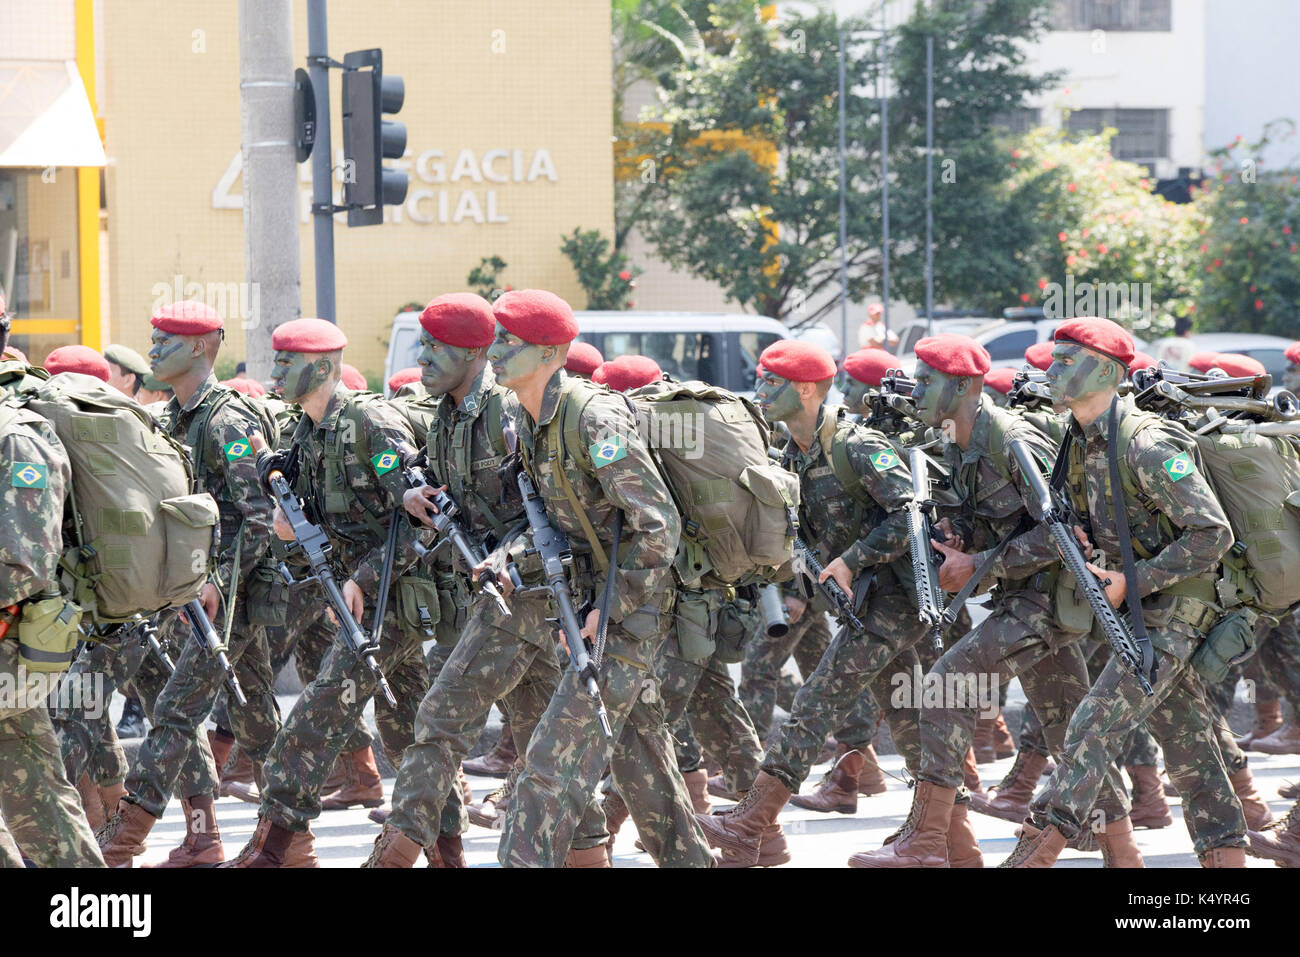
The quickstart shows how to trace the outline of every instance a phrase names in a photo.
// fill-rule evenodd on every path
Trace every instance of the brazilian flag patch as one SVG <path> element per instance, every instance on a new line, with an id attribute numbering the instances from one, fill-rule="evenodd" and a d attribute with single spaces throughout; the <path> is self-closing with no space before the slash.
<path id="1" fill-rule="evenodd" d="M 874 454 L 869 457 L 872 464 L 877 471 L 883 472 L 895 466 L 899 463 L 899 458 L 895 453 L 889 450 L 883 450 Z"/>
<path id="2" fill-rule="evenodd" d="M 595 468 L 599 468 L 625 458 L 627 451 L 623 438 L 617 435 L 598 443 L 593 444 L 588 448 Z"/>
<path id="3" fill-rule="evenodd" d="M 13 462 L 11 470 L 11 486 L 18 488 L 28 488 L 43 489 L 47 487 L 47 465 L 35 463 Z"/>
<path id="4" fill-rule="evenodd" d="M 375 469 L 377 474 L 382 476 L 396 467 L 400 461 L 398 454 L 395 451 L 387 450 L 372 457 L 371 462 Z"/>
<path id="5" fill-rule="evenodd" d="M 1171 480 L 1176 482 L 1195 472 L 1195 464 L 1188 453 L 1181 453 L 1163 462 L 1163 467 Z"/>
<path id="6" fill-rule="evenodd" d="M 244 439 L 237 439 L 223 446 L 223 451 L 227 459 L 233 461 L 241 458 L 251 453 L 252 449 L 250 443 Z"/>

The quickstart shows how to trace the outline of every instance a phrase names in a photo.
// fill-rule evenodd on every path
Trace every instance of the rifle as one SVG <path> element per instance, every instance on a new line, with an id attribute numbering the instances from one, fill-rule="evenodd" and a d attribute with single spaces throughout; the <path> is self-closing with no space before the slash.
<path id="1" fill-rule="evenodd" d="M 270 469 L 267 480 L 272 496 L 285 515 L 292 529 L 295 541 L 288 544 L 286 551 L 302 550 L 313 574 L 296 580 L 283 560 L 279 565 L 281 576 L 290 586 L 312 581 L 319 582 L 331 604 L 345 641 L 354 655 L 367 666 L 390 705 L 396 707 L 396 699 L 375 657 L 382 621 L 377 621 L 374 634 L 369 639 L 352 616 L 328 561 L 332 546 L 323 528 L 309 521 L 300 502 L 280 469 Z"/>
<path id="2" fill-rule="evenodd" d="M 935 535 L 929 513 L 935 504 L 930 498 L 928 458 L 920 448 L 912 448 L 908 454 L 914 495 L 907 505 L 910 548 L 919 617 L 931 631 L 933 649 L 942 654 L 943 616 L 947 599 L 939 585 L 937 567 L 942 561 L 942 556 L 936 555 L 931 540 Z"/>
<path id="3" fill-rule="evenodd" d="M 1009 405 L 1023 407 L 1031 411 L 1052 405 L 1052 397 L 1047 384 L 1046 373 L 1036 369 L 1023 368 L 1014 375 L 1008 398 Z"/>
<path id="4" fill-rule="evenodd" d="M 156 629 L 151 621 L 141 617 L 135 622 L 133 626 L 138 635 L 150 648 L 164 666 L 169 676 L 175 672 L 175 665 L 160 642 L 158 638 Z"/>
<path id="5" fill-rule="evenodd" d="M 1149 696 L 1153 694 L 1151 682 L 1155 679 L 1155 665 L 1148 640 L 1136 641 L 1128 627 L 1110 603 L 1097 579 L 1086 567 L 1086 562 L 1072 528 L 1074 516 L 1069 506 L 1044 479 L 1037 462 L 1023 440 L 1011 439 L 1006 446 L 1016 459 L 1022 475 L 1029 484 L 1038 503 L 1041 514 L 1040 521 L 1047 523 L 1053 542 L 1061 556 L 1064 567 L 1069 570 L 1082 590 L 1115 655 L 1134 673 L 1144 693 Z M 1152 661 L 1149 675 L 1143 671 L 1143 660 Z M 1133 594 L 1129 599 L 1136 603 L 1139 597 Z"/>
<path id="6" fill-rule="evenodd" d="M 184 610 L 195 636 L 210 654 L 218 660 L 225 673 L 227 687 L 241 706 L 248 703 L 235 674 L 233 667 L 226 654 L 225 647 L 198 599 L 193 599 L 185 604 Z"/>
<path id="7" fill-rule="evenodd" d="M 784 637 L 790 630 L 789 618 L 780 589 L 776 584 L 770 584 L 760 588 L 759 593 L 762 613 L 765 620 L 766 636 L 774 638 Z"/>
<path id="8" fill-rule="evenodd" d="M 870 414 L 865 423 L 887 433 L 903 432 L 911 423 L 918 421 L 912 396 L 916 381 L 903 376 L 901 370 L 889 370 L 882 379 L 880 389 L 869 393 Z"/>
<path id="9" fill-rule="evenodd" d="M 566 535 L 550 523 L 542 500 L 527 472 L 521 469 L 517 478 L 534 546 L 524 554 L 537 554 L 542 562 L 546 584 L 538 587 L 546 589 L 554 600 L 558 615 L 556 621 L 563 630 L 573 670 L 593 700 L 603 731 L 607 737 L 612 737 L 612 731 L 596 679 L 596 669 L 590 658 L 578 619 L 564 566 L 572 563 L 572 555 Z M 616 572 L 612 566 L 609 571 L 611 578 Z"/>
<path id="10" fill-rule="evenodd" d="M 1216 427 L 1231 419 L 1248 419 L 1260 422 L 1285 422 L 1300 419 L 1300 402 L 1294 394 L 1283 389 L 1270 398 L 1268 394 L 1272 383 L 1271 375 L 1233 377 L 1195 373 L 1181 373 L 1159 366 L 1136 372 L 1133 376 L 1135 402 L 1139 408 L 1157 412 L 1172 418 L 1191 419 L 1193 413 L 1213 414 L 1210 419 Z"/>
<path id="11" fill-rule="evenodd" d="M 460 555 L 467 568 L 472 570 L 488 557 L 488 553 L 481 543 L 475 543 L 457 519 L 460 512 L 459 506 L 443 489 L 434 494 L 432 503 L 437 510 L 431 520 L 433 527 L 450 542 Z M 507 617 L 512 615 L 500 589 L 499 579 L 490 567 L 482 570 L 477 579 L 478 586 L 494 600 L 501 615 Z M 402 469 L 409 484 L 415 489 L 431 485 L 424 469 L 416 460 Z"/>
<path id="12" fill-rule="evenodd" d="M 796 510 L 791 506 L 786 505 L 786 511 L 794 542 L 794 568 L 810 578 L 812 582 L 832 604 L 836 610 L 836 619 L 860 633 L 865 630 L 865 625 L 855 614 L 853 597 L 846 592 L 833 577 L 827 577 L 825 581 L 818 581 L 825 568 L 816 554 L 799 535 L 799 522 Z"/>

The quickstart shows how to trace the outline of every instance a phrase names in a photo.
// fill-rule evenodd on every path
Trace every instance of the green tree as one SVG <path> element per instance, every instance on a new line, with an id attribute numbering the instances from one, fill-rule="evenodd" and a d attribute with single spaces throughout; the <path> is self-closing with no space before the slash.
<path id="1" fill-rule="evenodd" d="M 633 305 L 630 298 L 636 284 L 635 279 L 643 270 L 630 264 L 624 254 L 612 248 L 610 242 L 596 230 L 582 231 L 576 227 L 572 234 L 563 238 L 561 251 L 574 267 L 579 283 L 587 295 L 587 310 L 623 310 Z"/>
<path id="2" fill-rule="evenodd" d="M 471 290 L 491 302 L 504 292 L 510 290 L 512 286 L 502 283 L 500 275 L 508 265 L 501 257 L 493 255 L 489 257 L 483 257 L 467 276 L 467 284 Z"/>

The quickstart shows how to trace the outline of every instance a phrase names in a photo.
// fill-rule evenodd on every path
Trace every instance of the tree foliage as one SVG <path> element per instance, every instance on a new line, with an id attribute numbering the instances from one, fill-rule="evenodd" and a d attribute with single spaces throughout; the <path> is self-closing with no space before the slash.
<path id="1" fill-rule="evenodd" d="M 626 256 L 611 247 L 611 243 L 596 230 L 582 231 L 576 227 L 572 234 L 563 238 L 561 251 L 574 267 L 579 283 L 587 295 L 587 310 L 622 310 L 633 306 L 630 297 L 636 285 L 635 279 L 643 270 L 630 265 Z"/>

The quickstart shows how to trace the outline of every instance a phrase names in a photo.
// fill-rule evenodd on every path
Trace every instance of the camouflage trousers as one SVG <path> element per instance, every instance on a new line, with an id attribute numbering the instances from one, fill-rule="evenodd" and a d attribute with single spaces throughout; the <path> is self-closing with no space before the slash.
<path id="1" fill-rule="evenodd" d="M 49 686 L 34 685 L 29 678 L 22 690 L 26 699 L 0 703 L 0 814 L 10 839 L 0 839 L 0 862 L 12 866 L 17 848 L 40 867 L 100 867 L 105 866 L 76 790 L 64 774 L 59 744 L 42 693 L 48 694 Z M 18 642 L 0 640 L 0 682 L 16 696 L 19 689 Z"/>
<path id="2" fill-rule="evenodd" d="M 1245 662 L 1233 668 L 1225 681 L 1208 689 L 1217 709 L 1225 715 L 1230 711 L 1238 683 L 1242 680 L 1250 681 L 1255 703 L 1275 702 L 1279 697 L 1285 697 L 1294 711 L 1300 703 L 1300 626 L 1297 622 L 1300 607 L 1281 616 L 1279 625 L 1268 632 L 1260 639 L 1256 654 Z"/>
<path id="3" fill-rule="evenodd" d="M 403 629 L 394 610 L 395 594 L 390 596 L 375 657 L 393 692 L 397 705 L 389 705 L 369 667 L 352 652 L 338 629 L 316 677 L 304 690 L 275 739 L 265 770 L 267 782 L 262 794 L 261 815 L 289 830 L 304 831 L 320 813 L 320 789 L 343 747 L 363 719 L 366 702 L 374 696 L 375 717 L 383 747 L 390 762 L 399 767 L 405 748 L 413 741 L 415 713 L 428 687 L 428 670 L 422 654 L 422 638 Z M 373 599 L 367 595 L 362 622 L 371 622 L 374 617 Z"/>
<path id="4" fill-rule="evenodd" d="M 1018 677 L 1029 702 L 1039 719 L 1046 748 L 1058 755 L 1065 743 L 1071 716 L 1089 692 L 1089 678 L 1082 644 L 1085 637 L 1058 630 L 1044 597 L 1035 593 L 1015 592 L 1000 598 L 982 623 L 948 650 L 925 677 L 927 689 L 933 688 L 942 699 L 937 707 L 924 706 L 921 716 L 922 755 L 919 778 L 946 788 L 961 788 L 963 763 L 970 748 L 980 703 L 973 700 L 981 682 L 999 687 Z M 1121 779 L 1113 766 L 1106 765 L 1093 790 L 1086 809 L 1099 806 L 1109 821 L 1127 817 L 1130 807 Z"/>
<path id="5" fill-rule="evenodd" d="M 703 832 L 696 821 L 665 722 L 655 663 L 670 623 L 662 614 L 655 623 L 651 608 L 632 613 L 640 639 L 627 629 L 628 620 L 610 624 L 605 656 L 596 677 L 614 737 L 605 736 L 588 693 L 571 668 L 566 669 L 547 708 L 533 731 L 497 854 L 503 867 L 561 867 L 570 846 L 580 846 L 579 819 L 587 814 L 595 788 L 608 764 L 646 850 L 659 866 L 711 867 L 713 863 Z"/>
<path id="6" fill-rule="evenodd" d="M 393 791 L 393 811 L 388 822 L 423 847 L 432 847 L 440 833 L 440 817 L 449 794 L 458 794 L 457 769 L 476 741 L 494 701 L 502 700 L 517 743 L 525 746 L 560 681 L 560 669 L 554 654 L 553 626 L 547 622 L 548 602 L 534 598 L 514 598 L 509 618 L 500 615 L 491 599 L 481 595 L 472 606 L 467 626 L 455 646 L 435 646 L 448 653 L 416 714 L 414 740 L 404 753 Z"/>
<path id="7" fill-rule="evenodd" d="M 699 769 L 704 764 L 702 751 L 706 751 L 721 764 L 727 787 L 741 793 L 750 787 L 762 762 L 763 748 L 757 733 L 738 697 L 727 666 L 714 655 L 703 661 L 690 661 L 680 657 L 676 639 L 670 637 L 661 656 L 658 672 L 666 719 L 672 728 L 678 765 L 683 773 Z"/>
<path id="8" fill-rule="evenodd" d="M 1203 685 L 1188 661 L 1201 640 L 1200 634 L 1170 627 L 1149 629 L 1159 669 L 1152 696 L 1145 695 L 1135 677 L 1115 657 L 1110 660 L 1070 720 L 1055 772 L 1030 805 L 1037 826 L 1053 825 L 1072 839 L 1083 827 L 1100 824 L 1090 816 L 1108 772 L 1113 772 L 1113 761 L 1132 730 L 1144 721 L 1164 751 L 1166 770 L 1181 795 L 1183 816 L 1198 856 L 1217 847 L 1244 847 L 1246 828 L 1241 806 L 1228 780 Z"/>
<path id="9" fill-rule="evenodd" d="M 913 647 L 925 632 L 907 596 L 900 591 L 872 591 L 859 615 L 868 628 L 858 636 L 841 627 L 796 696 L 793 709 L 767 752 L 761 769 L 779 779 L 791 791 L 797 793 L 823 747 L 828 733 L 847 718 L 865 696 L 885 702 L 884 715 L 897 749 L 914 768 L 919 752 L 918 712 L 914 704 L 891 701 L 896 675 L 903 672 L 910 678 L 912 666 L 920 667 Z M 836 734 L 837 739 L 850 747 L 858 743 L 845 740 Z"/>

